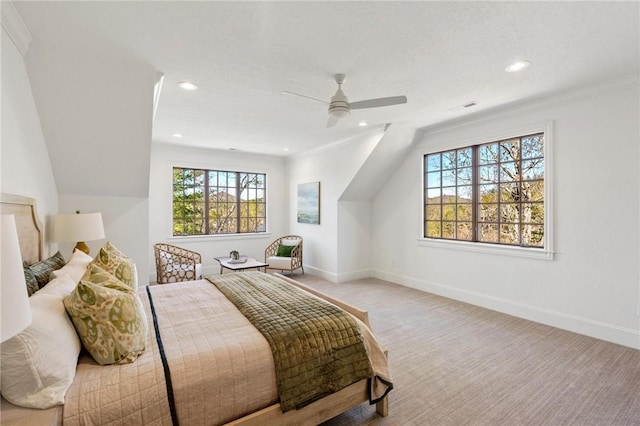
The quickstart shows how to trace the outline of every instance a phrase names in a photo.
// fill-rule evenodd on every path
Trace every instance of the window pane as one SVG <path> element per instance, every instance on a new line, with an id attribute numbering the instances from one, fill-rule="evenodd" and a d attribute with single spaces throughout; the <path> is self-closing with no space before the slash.
<path id="1" fill-rule="evenodd" d="M 480 166 L 479 171 L 480 183 L 498 182 L 499 170 L 498 165 L 490 165 L 486 166 Z"/>
<path id="2" fill-rule="evenodd" d="M 472 219 L 472 213 L 473 209 L 471 204 L 461 204 L 457 206 L 457 220 L 460 221 L 471 221 Z"/>
<path id="3" fill-rule="evenodd" d="M 527 223 L 544 224 L 544 205 L 541 203 L 524 203 L 522 206 L 522 223 Z"/>
<path id="4" fill-rule="evenodd" d="M 491 185 L 480 185 L 479 191 L 480 193 L 480 202 L 484 203 L 491 202 L 498 202 L 498 185 L 489 184 Z"/>
<path id="5" fill-rule="evenodd" d="M 498 163 L 498 144 L 487 144 L 489 145 L 484 145 L 479 148 L 480 155 L 479 162 L 481 165 L 493 163 Z"/>
<path id="6" fill-rule="evenodd" d="M 482 222 L 498 222 L 498 204 L 481 204 L 480 206 L 479 221 Z"/>
<path id="7" fill-rule="evenodd" d="M 442 225 L 442 238 L 453 239 L 455 238 L 455 233 L 456 227 L 455 222 L 443 222 Z"/>
<path id="8" fill-rule="evenodd" d="M 441 169 L 441 164 L 440 166 L 441 158 L 441 154 L 437 154 L 428 155 L 427 157 L 426 166 L 427 171 L 437 171 Z"/>
<path id="9" fill-rule="evenodd" d="M 440 188 L 436 188 L 438 189 L 431 189 L 427 190 L 427 204 L 438 203 L 440 203 L 441 192 Z"/>
<path id="10" fill-rule="evenodd" d="M 544 177 L 544 163 L 542 159 L 535 160 L 522 161 L 523 177 L 524 180 L 528 180 L 543 179 Z"/>
<path id="11" fill-rule="evenodd" d="M 462 149 L 458 150 L 457 155 L 457 166 L 458 168 L 469 167 L 472 165 L 472 148 L 464 148 L 466 149 Z"/>
<path id="12" fill-rule="evenodd" d="M 443 200 L 441 201 L 444 203 L 451 203 L 455 202 L 456 194 L 456 188 L 454 187 L 449 187 L 447 188 L 443 188 L 442 191 Z"/>
<path id="13" fill-rule="evenodd" d="M 439 172 L 433 172 L 427 173 L 427 187 L 430 188 L 438 187 L 438 189 L 441 185 L 441 172 L 437 171 Z"/>
<path id="14" fill-rule="evenodd" d="M 529 136 L 521 139 L 521 143 L 522 157 L 524 159 L 538 157 L 543 157 L 544 151 L 544 139 L 542 134 L 536 134 L 538 135 Z"/>
<path id="15" fill-rule="evenodd" d="M 532 182 L 522 182 L 523 194 L 523 201 L 544 201 L 544 181 L 534 181 Z"/>
<path id="16" fill-rule="evenodd" d="M 442 172 L 442 186 L 455 186 L 456 184 L 456 171 L 454 170 L 446 170 Z"/>
<path id="17" fill-rule="evenodd" d="M 427 208 L 426 216 L 427 220 L 441 220 L 441 206 L 439 205 L 428 205 Z"/>
<path id="18" fill-rule="evenodd" d="M 504 223 L 515 223 L 519 222 L 520 218 L 520 205 L 515 203 L 506 203 L 500 205 L 501 213 L 500 217 L 500 221 Z"/>
<path id="19" fill-rule="evenodd" d="M 472 187 L 470 186 L 458 186 L 457 191 L 457 197 L 458 195 L 457 202 L 460 203 L 471 203 L 472 201 Z"/>
<path id="20" fill-rule="evenodd" d="M 455 220 L 456 218 L 456 205 L 454 204 L 446 204 L 442 206 L 442 219 L 445 220 Z"/>
<path id="21" fill-rule="evenodd" d="M 481 224 L 480 229 L 479 241 L 485 242 L 498 243 L 498 225 L 494 224 Z"/>
<path id="22" fill-rule="evenodd" d="M 506 184 L 500 184 L 500 202 L 517 202 L 520 200 L 520 196 L 519 185 L 516 183 L 510 183 Z"/>
<path id="23" fill-rule="evenodd" d="M 456 151 L 449 151 L 442 154 L 442 168 L 445 169 L 454 169 L 456 166 Z"/>
<path id="24" fill-rule="evenodd" d="M 544 227 L 543 225 L 523 225 L 523 235 L 522 242 L 523 246 L 539 247 L 543 247 Z"/>
<path id="25" fill-rule="evenodd" d="M 504 224 L 500 226 L 500 242 L 504 244 L 519 244 L 520 242 L 519 226 L 514 224 Z"/>
<path id="26" fill-rule="evenodd" d="M 210 187 L 214 187 L 217 186 L 218 182 L 218 173 L 215 171 L 209 171 L 208 173 L 209 181 L 209 185 Z"/>
<path id="27" fill-rule="evenodd" d="M 457 170 L 457 185 L 468 185 L 472 184 L 472 169 L 470 168 L 463 168 Z"/>
<path id="28" fill-rule="evenodd" d="M 500 145 L 500 162 L 516 161 L 520 160 L 520 154 L 519 139 L 513 139 L 511 140 L 503 141 Z"/>
<path id="29" fill-rule="evenodd" d="M 500 163 L 500 182 L 507 182 L 516 181 L 520 178 L 517 170 L 517 163 L 513 162 L 509 162 L 505 163 Z"/>
<path id="30" fill-rule="evenodd" d="M 458 223 L 457 232 L 457 239 L 461 240 L 465 240 L 469 241 L 472 240 L 472 223 L 470 222 L 460 222 Z"/>
<path id="31" fill-rule="evenodd" d="M 427 221 L 426 224 L 426 237 L 436 238 L 440 238 L 441 236 L 441 222 L 439 221 Z"/>

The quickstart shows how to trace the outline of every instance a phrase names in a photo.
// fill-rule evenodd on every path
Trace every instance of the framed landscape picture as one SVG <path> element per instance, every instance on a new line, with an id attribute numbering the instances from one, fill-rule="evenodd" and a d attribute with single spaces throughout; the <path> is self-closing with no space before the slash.
<path id="1" fill-rule="evenodd" d="M 299 223 L 320 224 L 320 182 L 312 182 L 310 183 L 298 184 L 297 203 L 297 222 Z"/>

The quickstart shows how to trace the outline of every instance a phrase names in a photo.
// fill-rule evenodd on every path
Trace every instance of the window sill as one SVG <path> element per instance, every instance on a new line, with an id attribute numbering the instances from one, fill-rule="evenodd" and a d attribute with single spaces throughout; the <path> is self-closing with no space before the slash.
<path id="1" fill-rule="evenodd" d="M 467 251 L 471 252 L 501 255 L 519 257 L 543 260 L 553 260 L 555 252 L 542 249 L 495 245 L 471 242 L 444 240 L 439 240 L 424 238 L 418 238 L 418 246 L 455 250 Z"/>
<path id="2" fill-rule="evenodd" d="M 271 233 L 265 232 L 267 233 L 262 232 L 260 233 L 253 233 L 231 234 L 209 235 L 202 235 L 180 236 L 172 236 L 168 237 L 168 241 L 175 242 L 186 242 L 217 241 L 232 240 L 255 239 L 269 239 L 272 237 Z"/>

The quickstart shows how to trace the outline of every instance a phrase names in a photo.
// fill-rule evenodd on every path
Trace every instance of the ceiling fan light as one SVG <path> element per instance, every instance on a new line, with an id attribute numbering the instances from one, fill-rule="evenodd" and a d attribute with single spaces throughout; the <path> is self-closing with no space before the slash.
<path id="1" fill-rule="evenodd" d="M 346 117 L 350 114 L 350 110 L 348 108 L 336 107 L 332 108 L 329 112 L 329 114 L 338 118 L 342 118 Z"/>

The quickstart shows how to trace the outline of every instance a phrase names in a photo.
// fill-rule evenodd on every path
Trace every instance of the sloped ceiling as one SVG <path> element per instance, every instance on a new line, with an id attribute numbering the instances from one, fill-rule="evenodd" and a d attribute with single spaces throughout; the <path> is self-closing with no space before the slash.
<path id="1" fill-rule="evenodd" d="M 84 51 L 73 47 L 52 45 L 46 41 L 34 39 L 26 57 L 34 98 L 39 112 L 59 195 L 87 195 L 148 197 L 151 140 L 152 128 L 153 91 L 155 74 L 153 67 L 134 58 L 128 58 L 103 52 Z"/>
<path id="2" fill-rule="evenodd" d="M 27 1 L 15 4 L 34 37 L 29 63 L 45 120 L 60 122 L 59 116 L 89 109 L 80 121 L 109 122 L 104 127 L 114 128 L 151 99 L 145 66 L 164 73 L 165 80 L 153 130 L 153 141 L 286 156 L 357 136 L 365 131 L 356 125 L 362 119 L 373 125 L 392 123 L 423 127 L 509 103 L 638 74 L 639 2 L 343 2 L 339 1 L 261 2 L 159 2 Z M 326 106 L 318 102 L 281 94 L 284 89 L 327 101 L 336 90 L 332 74 L 346 73 L 345 92 L 351 101 L 406 94 L 409 103 L 404 105 L 355 111 L 335 128 L 326 130 Z M 105 88 L 98 104 L 115 109 L 109 113 L 91 104 L 84 105 L 79 94 L 99 91 Z M 506 73 L 503 68 L 515 59 L 528 59 L 532 65 L 523 73 Z M 201 88 L 195 92 L 183 92 L 175 85 L 182 80 L 194 81 Z M 83 134 L 70 144 L 71 152 L 86 141 L 88 135 Z M 87 84 L 79 90 L 68 82 L 71 77 Z M 472 109 L 454 109 L 471 101 L 478 102 Z M 112 141 L 122 135 L 115 131 L 105 138 Z M 125 93 L 124 87 L 137 88 L 138 93 Z M 174 132 L 184 135 L 180 140 L 173 137 Z M 54 66 L 46 63 L 62 57 Z M 149 95 L 144 101 L 133 97 Z"/>

